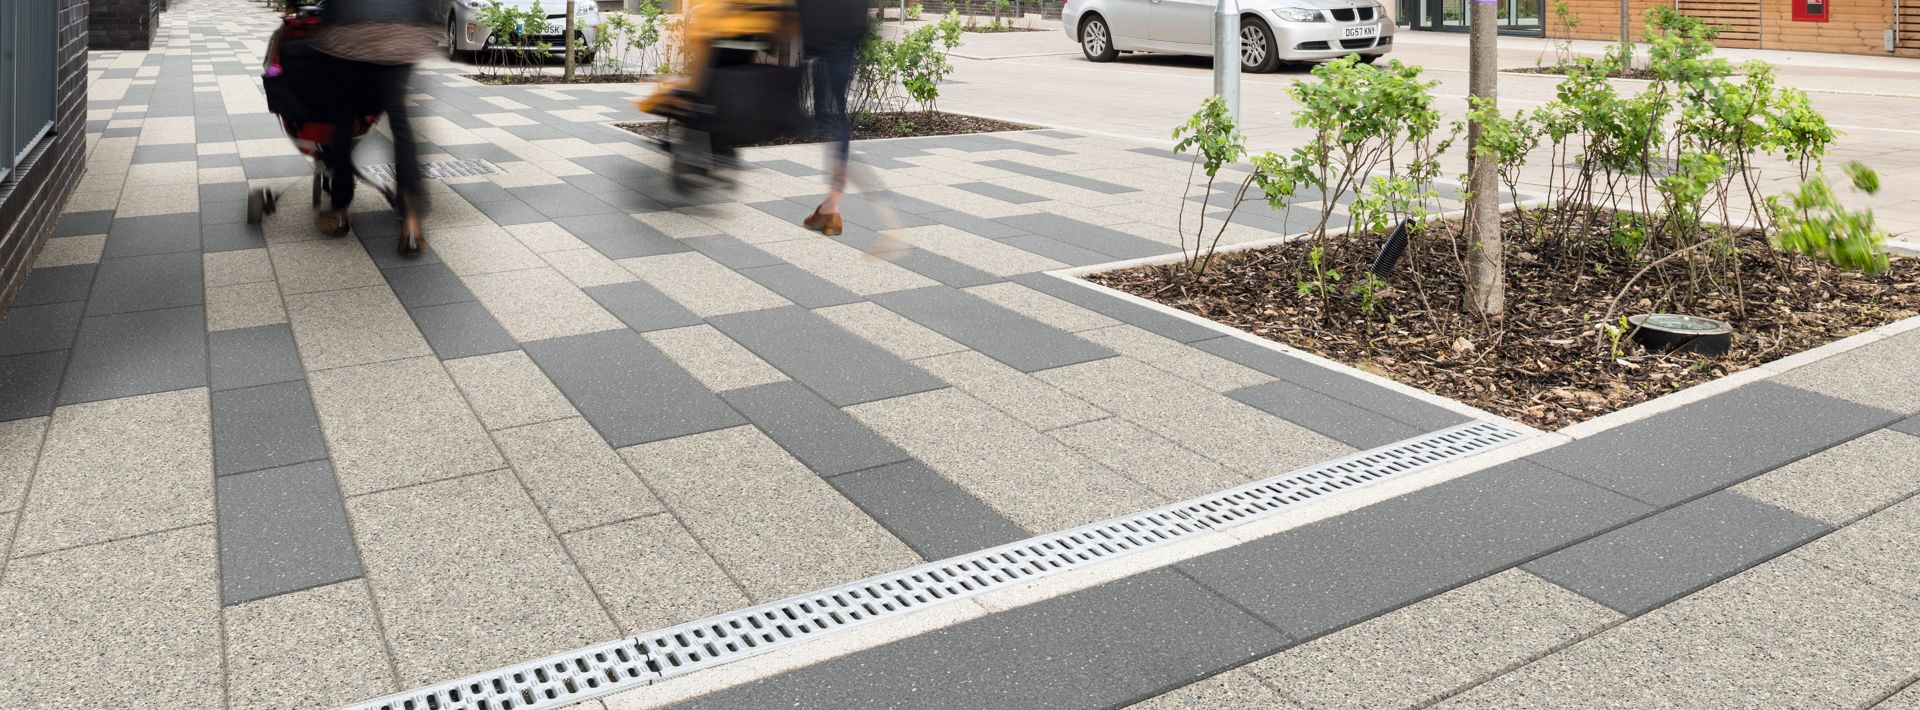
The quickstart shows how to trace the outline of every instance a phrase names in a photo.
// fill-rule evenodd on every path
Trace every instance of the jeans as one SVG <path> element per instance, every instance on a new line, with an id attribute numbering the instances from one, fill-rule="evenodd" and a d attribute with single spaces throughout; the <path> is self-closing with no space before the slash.
<path id="1" fill-rule="evenodd" d="M 836 191 L 844 189 L 850 148 L 851 126 L 847 103 L 849 90 L 855 68 L 857 46 L 845 49 L 822 52 L 813 56 L 813 102 L 816 121 L 830 138 L 833 163 L 830 168 L 832 187 Z"/>
<path id="2" fill-rule="evenodd" d="M 393 139 L 397 193 L 404 201 L 418 203 L 421 175 L 416 143 L 405 106 L 405 98 L 412 69 L 412 65 L 386 65 L 335 59 L 334 64 L 338 85 L 344 87 L 339 108 L 342 115 L 336 116 L 333 141 L 327 152 L 328 167 L 333 173 L 331 188 L 332 208 L 345 211 L 351 204 L 356 184 L 352 154 L 354 114 L 385 114 Z"/>

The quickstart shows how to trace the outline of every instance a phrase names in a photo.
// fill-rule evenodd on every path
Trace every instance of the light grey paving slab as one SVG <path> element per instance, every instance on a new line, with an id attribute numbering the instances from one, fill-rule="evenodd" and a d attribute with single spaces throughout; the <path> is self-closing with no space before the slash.
<path id="1" fill-rule="evenodd" d="M 210 288 L 258 282 L 273 281 L 275 277 L 268 249 L 243 249 L 230 251 L 214 252 L 203 254 L 203 269 L 206 286 Z"/>
<path id="2" fill-rule="evenodd" d="M 965 346 L 909 320 L 876 304 L 860 300 L 860 302 L 814 310 L 819 316 L 903 359 L 914 360 L 968 350 Z"/>
<path id="3" fill-rule="evenodd" d="M 1047 430 L 1107 417 L 1108 413 L 1061 391 L 1044 382 L 1013 369 L 977 352 L 967 351 L 916 360 L 915 364 L 968 394 L 1012 416 L 1035 429 Z"/>
<path id="4" fill-rule="evenodd" d="M 722 398 L 797 459 L 822 476 L 831 476 L 907 460 L 908 454 L 854 420 L 850 416 L 797 383 L 785 382 L 723 393 Z"/>
<path id="5" fill-rule="evenodd" d="M 457 677 L 615 638 L 620 632 L 599 605 L 586 582 L 568 561 L 563 548 L 509 475 L 501 472 L 467 476 L 348 499 L 347 505 L 388 642 L 399 668 L 399 686 L 410 687 Z M 475 559 L 489 560 L 486 574 L 472 574 Z"/>
<path id="6" fill-rule="evenodd" d="M 944 559 L 1026 539 L 1030 533 L 924 464 L 910 460 L 828 478 L 833 487 L 926 560 Z"/>
<path id="7" fill-rule="evenodd" d="M 217 391 L 211 397 L 213 424 L 215 474 L 221 476 L 324 459 L 328 453 L 305 381 L 293 381 L 247 388 Z"/>
<path id="8" fill-rule="evenodd" d="M 431 253 L 438 255 L 451 271 L 464 277 L 542 267 L 547 263 L 506 230 L 492 223 L 441 230 L 430 237 Z"/>
<path id="9" fill-rule="evenodd" d="M 605 309 L 634 331 L 643 333 L 655 330 L 684 327 L 703 323 L 700 318 L 651 285 L 638 281 L 585 288 L 584 291 Z"/>
<path id="10" fill-rule="evenodd" d="M 1549 450 L 1530 459 L 1651 504 L 1668 506 L 1733 484 L 1896 421 L 1894 413 L 1807 391 L 1762 381 Z"/>
<path id="11" fill-rule="evenodd" d="M 1242 669 L 1309 708 L 1418 708 L 1572 643 L 1621 620 L 1620 615 L 1525 572 L 1508 570 L 1246 665 Z"/>
<path id="12" fill-rule="evenodd" d="M 774 256 L 856 294 L 866 295 L 931 286 L 937 282 L 891 263 L 890 258 L 881 258 L 865 253 L 858 249 L 831 239 L 797 239 L 765 244 L 761 247 Z"/>
<path id="13" fill-rule="evenodd" d="M 500 468 L 505 463 L 439 362 L 431 357 L 418 357 L 311 373 L 311 391 L 342 490 L 349 496 Z"/>
<path id="14" fill-rule="evenodd" d="M 835 659 L 812 667 L 743 685 L 702 698 L 701 706 L 715 708 L 813 707 L 897 708 L 904 700 L 921 707 L 1108 707 L 1139 700 L 1167 688 L 1192 682 L 1211 672 L 1272 652 L 1286 643 L 1287 638 L 1172 571 L 1156 570 Z"/>
<path id="15" fill-rule="evenodd" d="M 1132 325 L 1121 324 L 1106 328 L 1083 332 L 1079 336 L 1126 356 L 1149 364 L 1214 391 L 1225 392 L 1272 382 L 1274 377 Z"/>
<path id="16" fill-rule="evenodd" d="M 372 601 L 364 582 L 357 580 L 305 590 L 224 608 L 223 612 L 226 636 L 226 687 L 231 705 L 266 710 L 295 710 L 318 707 L 333 707 L 398 691 L 376 621 Z"/>
<path id="17" fill-rule="evenodd" d="M 331 467 L 323 460 L 221 477 L 217 482 L 222 598 L 227 606 L 360 577 L 362 569 Z"/>
<path id="18" fill-rule="evenodd" d="M 209 332 L 261 326 L 288 322 L 287 316 L 277 284 L 270 281 L 210 288 L 206 294 L 207 327 Z"/>
<path id="19" fill-rule="evenodd" d="M 434 353 L 441 359 L 457 359 L 514 350 L 520 345 L 480 302 L 464 302 L 412 309 L 409 314 Z"/>
<path id="20" fill-rule="evenodd" d="M 49 419 L 44 416 L 26 419 L 0 422 L 0 512 L 18 511 L 25 496 L 27 482 L 38 460 Z M 11 527 L 6 534 L 11 535 Z M 0 542 L 10 542 L 10 538 Z"/>
<path id="21" fill-rule="evenodd" d="M 154 707 L 206 708 L 223 706 L 216 542 L 212 525 L 196 526 L 10 561 L 0 591 L 0 646 L 8 649 L 8 662 L 0 664 L 0 682 L 9 692 L 9 703 L 24 707 L 86 707 L 109 708 Z"/>
<path id="22" fill-rule="evenodd" d="M 1911 540 L 1915 530 L 1920 527 L 1920 499 L 1909 498 L 1793 552 L 1791 556 L 1838 571 L 1908 597 L 1920 598 L 1920 557 L 1912 549 Z"/>
<path id="23" fill-rule="evenodd" d="M 384 285 L 384 281 L 378 268 L 358 241 L 353 239 L 315 239 L 303 241 L 272 244 L 268 248 L 282 292 L 287 295 Z"/>
<path id="24" fill-rule="evenodd" d="M 1423 431 L 1385 416 L 1341 401 L 1291 382 L 1276 381 L 1267 384 L 1226 392 L 1233 399 L 1304 427 L 1358 449 L 1370 449 L 1417 436 Z"/>
<path id="25" fill-rule="evenodd" d="M 969 293 L 1008 309 L 1068 332 L 1077 332 L 1117 325 L 1120 321 L 1014 282 L 1003 282 L 966 289 Z"/>
<path id="26" fill-rule="evenodd" d="M 207 382 L 204 313 L 200 306 L 164 310 L 90 317 L 83 320 L 60 392 L 62 405 L 204 386 Z"/>
<path id="27" fill-rule="evenodd" d="M 1874 432 L 1745 481 L 1729 490 L 1838 527 L 1920 492 L 1920 437 L 1885 430 Z"/>
<path id="28" fill-rule="evenodd" d="M 100 263 L 93 290 L 88 299 L 87 314 L 91 316 L 153 310 L 203 304 L 204 300 L 201 257 L 196 251 L 105 259 Z"/>
<path id="29" fill-rule="evenodd" d="M 525 342 L 624 328 L 623 324 L 551 267 L 463 277 L 466 283 L 485 307 L 516 340 Z"/>
<path id="30" fill-rule="evenodd" d="M 784 374 L 710 326 L 702 324 L 678 329 L 652 331 L 642 336 L 713 392 L 723 392 L 788 380 Z"/>
<path id="31" fill-rule="evenodd" d="M 623 267 L 590 248 L 543 252 L 540 257 L 575 285 L 583 288 L 635 281 L 639 278 Z"/>
<path id="32" fill-rule="evenodd" d="M 863 302 L 861 296 L 797 266 L 783 263 L 741 270 L 740 274 L 797 305 L 811 309 Z"/>
<path id="33" fill-rule="evenodd" d="M 1528 563 L 1524 568 L 1623 614 L 1634 616 L 1690 593 L 1796 547 L 1829 531 L 1828 525 L 1725 491 L 1695 500 Z"/>
<path id="34" fill-rule="evenodd" d="M 1339 516 L 1180 564 L 1196 580 L 1295 636 L 1307 638 L 1330 632 L 1468 582 L 1650 513 L 1646 505 L 1521 460 L 1458 478 Z"/>
<path id="35" fill-rule="evenodd" d="M 1127 706 L 1128 710 L 1246 710 L 1289 709 L 1302 707 L 1265 684 L 1262 680 L 1242 668 L 1229 671 L 1183 686 Z"/>
<path id="36" fill-rule="evenodd" d="M 615 452 L 600 437 L 585 419 L 574 417 L 498 431 L 493 435 L 511 466 L 553 528 L 563 533 L 662 512 L 663 508 Z"/>
<path id="37" fill-rule="evenodd" d="M 563 535 L 565 542 L 586 577 L 610 609 L 623 634 L 642 633 L 743 608 L 753 603 L 679 523 L 672 515 L 660 514 Z"/>
<path id="38" fill-rule="evenodd" d="M 1907 332 L 1825 360 L 1800 367 L 1773 379 L 1777 382 L 1909 416 L 1920 414 L 1920 332 Z"/>
<path id="39" fill-rule="evenodd" d="M 482 422 L 490 431 L 577 416 L 571 404 L 522 350 L 445 361 L 443 364 Z"/>
<path id="40" fill-rule="evenodd" d="M 11 308 L 5 315 L 5 321 L 0 323 L 0 357 L 69 349 L 72 345 L 79 326 L 84 304 L 77 302 Z"/>
<path id="41" fill-rule="evenodd" d="M 874 295 L 871 300 L 895 312 L 1020 371 L 1027 372 L 1054 368 L 1111 357 L 1112 351 L 1001 307 L 962 291 L 941 286 L 903 292 Z"/>
<path id="42" fill-rule="evenodd" d="M 1189 343 L 1223 337 L 1219 332 L 1173 316 L 1146 308 L 1046 274 L 1013 275 L 1009 280 L 1109 317 L 1182 342 Z"/>
<path id="43" fill-rule="evenodd" d="M 1920 707 L 1920 682 L 1909 685 L 1903 690 L 1874 706 L 1874 710 L 1913 710 Z"/>
<path id="44" fill-rule="evenodd" d="M 105 243 L 105 235 L 89 235 L 46 239 L 33 263 L 34 268 L 42 268 L 96 263 L 101 259 Z"/>
<path id="45" fill-rule="evenodd" d="M 408 308 L 414 308 L 475 300 L 473 295 L 457 276 L 443 264 L 425 264 L 386 269 L 382 272 L 402 305 Z"/>
<path id="46" fill-rule="evenodd" d="M 1168 500 L 1183 500 L 1222 491 L 1252 481 L 1251 477 L 1237 472 L 1121 418 L 1110 417 L 1048 431 L 1049 435 L 1098 463 L 1142 485 Z"/>
<path id="47" fill-rule="evenodd" d="M 713 317 L 708 322 L 734 340 L 838 407 L 944 387 L 944 383 L 814 313 L 795 306 Z"/>
<path id="48" fill-rule="evenodd" d="M 383 286 L 293 295 L 286 298 L 288 318 L 306 370 L 315 371 L 430 354 L 428 344 L 391 291 Z"/>
<path id="49" fill-rule="evenodd" d="M 922 559 L 754 427 L 737 427 L 620 449 L 621 455 L 679 517 L 688 529 L 757 603 L 764 602 L 906 567 Z"/>
<path id="50" fill-rule="evenodd" d="M 746 423 L 736 412 L 642 337 L 624 329 L 527 343 L 524 350 L 612 446 L 622 447 L 730 427 Z"/>
<path id="51" fill-rule="evenodd" d="M 740 274 L 697 252 L 689 252 L 619 260 L 622 266 L 696 315 L 704 317 L 787 306 L 789 301 Z"/>

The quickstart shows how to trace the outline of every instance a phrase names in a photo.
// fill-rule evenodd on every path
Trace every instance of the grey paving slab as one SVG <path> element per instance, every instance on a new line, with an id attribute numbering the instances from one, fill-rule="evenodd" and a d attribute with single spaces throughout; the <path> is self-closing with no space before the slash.
<path id="1" fill-rule="evenodd" d="M 94 288 L 88 300 L 87 314 L 91 316 L 151 310 L 203 304 L 205 299 L 201 255 L 196 251 L 109 259 L 104 259 L 100 264 Z"/>
<path id="2" fill-rule="evenodd" d="M 87 300 L 96 275 L 97 264 L 88 264 L 33 269 L 27 274 L 25 284 L 15 297 L 13 307 Z"/>
<path id="3" fill-rule="evenodd" d="M 639 335 L 622 329 L 526 343 L 523 349 L 611 445 L 618 448 L 745 424 L 739 414 Z"/>
<path id="4" fill-rule="evenodd" d="M 1024 204 L 1044 201 L 1048 198 L 1024 192 L 987 182 L 968 182 L 954 184 L 953 187 L 1014 204 Z"/>
<path id="5" fill-rule="evenodd" d="M 1039 176 L 1043 179 L 1082 189 L 1105 194 L 1123 194 L 1135 192 L 1140 192 L 1139 188 L 1117 184 L 1071 173 L 1053 173 Z"/>
<path id="6" fill-rule="evenodd" d="M 222 598 L 225 604 L 232 605 L 360 577 L 362 570 L 337 484 L 327 461 L 314 461 L 219 478 L 217 484 Z"/>
<path id="7" fill-rule="evenodd" d="M 611 260 L 676 253 L 690 251 L 690 247 L 647 224 L 624 213 L 610 213 L 584 216 L 560 217 L 552 221 Z"/>
<path id="8" fill-rule="evenodd" d="M 1526 564 L 1523 568 L 1629 616 L 1638 615 L 1760 563 L 1829 531 L 1825 524 L 1725 491 L 1697 499 Z"/>
<path id="9" fill-rule="evenodd" d="M 1024 373 L 1112 357 L 1113 351 L 1007 309 L 966 292 L 943 286 L 873 295 L 870 300 Z"/>
<path id="10" fill-rule="evenodd" d="M 646 282 L 634 281 L 582 289 L 606 310 L 636 332 L 644 332 L 698 325 L 702 320 L 677 302 Z"/>
<path id="11" fill-rule="evenodd" d="M 1026 539 L 1030 533 L 924 464 L 909 460 L 832 477 L 827 480 L 837 490 L 927 560 L 943 559 Z"/>
<path id="12" fill-rule="evenodd" d="M 1043 236 L 1022 233 L 999 239 L 1003 243 L 1072 266 L 1087 266 L 1111 262 L 1116 260 L 1110 255 L 1100 253 Z"/>
<path id="13" fill-rule="evenodd" d="M 1920 598 L 1920 555 L 1916 555 L 1912 543 L 1913 531 L 1920 526 L 1920 499 L 1909 498 L 1794 551 L 1792 556 L 1866 581 L 1880 588 L 1912 598 Z"/>
<path id="14" fill-rule="evenodd" d="M 1745 481 L 1728 490 L 1837 526 L 1845 525 L 1920 492 L 1920 437 L 1889 429 L 1868 434 Z"/>
<path id="15" fill-rule="evenodd" d="M 1773 381 L 1892 411 L 1905 416 L 1920 414 L 1920 332 L 1909 331 L 1821 361 L 1804 365 L 1774 379 Z"/>
<path id="16" fill-rule="evenodd" d="M 1522 460 L 1452 480 L 1337 517 L 1182 563 L 1195 579 L 1291 634 L 1304 638 L 1332 631 L 1438 592 L 1442 592 L 1650 513 L 1649 506 Z"/>
<path id="17" fill-rule="evenodd" d="M 439 358 L 448 360 L 507 351 L 519 348 L 519 344 L 480 303 L 471 301 L 410 309 L 409 313 L 430 347 Z"/>
<path id="18" fill-rule="evenodd" d="M 506 190 L 548 218 L 577 217 L 617 213 L 614 208 L 586 191 L 569 184 L 557 184 L 510 188 Z"/>
<path id="19" fill-rule="evenodd" d="M 813 309 L 859 302 L 865 300 L 859 295 L 797 266 L 783 263 L 741 270 L 739 273 L 778 295 L 804 308 Z"/>
<path id="20" fill-rule="evenodd" d="M 217 391 L 212 396 L 215 473 L 220 476 L 283 466 L 326 458 L 327 453 L 309 391 L 303 380 L 247 388 Z"/>
<path id="21" fill-rule="evenodd" d="M 474 411 L 488 430 L 498 430 L 569 417 L 578 415 L 571 404 L 522 350 L 515 350 L 488 355 L 447 361 L 443 363 Z"/>
<path id="22" fill-rule="evenodd" d="M 1127 710 L 1289 710 L 1302 707 L 1267 685 L 1258 677 L 1242 668 L 1228 671 L 1127 706 Z"/>
<path id="23" fill-rule="evenodd" d="M 561 176 L 564 182 L 589 194 L 597 196 L 617 192 L 628 192 L 626 188 L 614 180 L 595 174 L 573 175 Z"/>
<path id="24" fill-rule="evenodd" d="M 1653 505 L 1668 506 L 1720 489 L 1886 425 L 1898 418 L 1890 412 L 1795 388 L 1762 381 L 1543 452 L 1529 459 Z"/>
<path id="25" fill-rule="evenodd" d="M 830 476 L 908 460 L 908 454 L 797 382 L 782 382 L 722 393 L 721 397 L 796 458 L 821 476 Z"/>
<path id="26" fill-rule="evenodd" d="M 217 391 L 299 380 L 305 378 L 291 330 L 285 323 L 213 332 L 207 335 L 212 388 Z"/>
<path id="27" fill-rule="evenodd" d="M 0 422 L 50 414 L 68 361 L 68 352 L 56 351 L 4 357 L 0 357 Z"/>
<path id="28" fill-rule="evenodd" d="M 262 228 L 257 225 L 250 225 L 243 222 L 223 224 L 204 224 L 201 229 L 201 249 L 206 252 L 218 252 L 262 248 L 267 245 Z M 360 225 L 356 219 L 356 228 Z"/>
<path id="29" fill-rule="evenodd" d="M 1889 426 L 1890 429 L 1918 436 L 1920 436 L 1920 414 L 1895 423 Z"/>
<path id="30" fill-rule="evenodd" d="M 107 233 L 114 221 L 115 213 L 112 209 L 94 211 L 65 213 L 59 217 L 50 235 L 52 237 L 61 237 L 101 234 Z"/>
<path id="31" fill-rule="evenodd" d="M 1009 280 L 1068 302 L 1183 343 L 1196 343 L 1204 340 L 1222 338 L 1222 333 L 1197 324 L 1098 292 L 1077 284 L 1069 283 L 1058 277 L 1035 273 L 1011 276 Z"/>
<path id="32" fill-rule="evenodd" d="M 838 407 L 942 388 L 945 383 L 816 314 L 795 306 L 712 317 L 709 322 L 729 337 Z"/>
<path id="33" fill-rule="evenodd" d="M 241 163 L 246 175 L 249 180 L 303 176 L 311 175 L 313 169 L 311 161 L 303 156 L 273 156 L 271 157 L 249 158 L 242 157 Z"/>
<path id="34" fill-rule="evenodd" d="M 757 167 L 773 170 L 793 177 L 810 177 L 824 174 L 821 169 L 815 166 L 807 165 L 789 160 L 782 159 L 776 160 L 759 161 L 753 164 Z"/>
<path id="35" fill-rule="evenodd" d="M 502 227 L 507 226 L 548 221 L 548 217 L 539 211 L 523 202 L 515 199 L 475 203 L 474 206 L 487 216 L 493 223 Z"/>
<path id="36" fill-rule="evenodd" d="M 1467 421 L 1467 416 L 1334 370 L 1320 366 L 1297 357 L 1236 338 L 1224 336 L 1190 343 L 1195 347 L 1314 391 L 1340 402 L 1379 414 L 1423 432 L 1452 426 Z"/>
<path id="37" fill-rule="evenodd" d="M 1039 213 L 1000 218 L 998 221 L 1026 232 L 1113 257 L 1115 260 L 1139 258 L 1164 254 L 1174 251 L 1166 245 L 1140 237 L 1050 213 Z"/>
<path id="38" fill-rule="evenodd" d="M 215 225 L 244 224 L 247 218 L 248 211 L 246 199 L 209 201 L 203 199 L 200 204 L 199 221 L 202 228 Z M 204 235 L 200 240 L 204 251 Z"/>
<path id="39" fill-rule="evenodd" d="M 1143 699 L 1167 688 L 1188 683 L 1216 670 L 1262 656 L 1286 644 L 1288 638 L 1176 573 L 1161 569 L 900 641 L 707 696 L 695 704 L 707 708 L 830 707 L 842 708 L 939 707 L 1024 707 L 1085 708 L 1108 707 Z"/>
<path id="40" fill-rule="evenodd" d="M 420 265 L 384 269 L 383 274 L 404 307 L 413 308 L 448 304 L 475 300 L 473 295 L 457 276 L 443 264 L 424 264 Z"/>
<path id="41" fill-rule="evenodd" d="M 1420 435 L 1423 431 L 1376 413 L 1346 403 L 1315 391 L 1287 381 L 1278 381 L 1225 393 L 1234 399 L 1359 449 L 1370 449 Z"/>
<path id="42" fill-rule="evenodd" d="M 72 404 L 207 385 L 207 355 L 203 307 L 189 307 L 84 318 L 60 392 L 60 404 Z"/>
<path id="43" fill-rule="evenodd" d="M 245 182 L 210 183 L 199 184 L 199 196 L 202 203 L 242 200 L 247 199 L 249 184 Z"/>
<path id="44" fill-rule="evenodd" d="M 370 596 L 363 581 L 348 581 L 223 608 L 226 639 L 226 683 L 229 702 L 236 706 L 266 710 L 299 710 L 305 708 L 334 707 L 398 691 Z"/>
<path id="45" fill-rule="evenodd" d="M 71 302 L 12 308 L 4 313 L 5 321 L 0 323 L 0 357 L 68 349 L 72 344 L 79 325 L 84 304 L 77 302 Z"/>
<path id="46" fill-rule="evenodd" d="M 1016 161 L 1001 159 L 978 161 L 980 165 L 1032 177 L 1044 177 L 1055 173 L 1056 171 Z"/>
<path id="47" fill-rule="evenodd" d="M 114 220 L 103 255 L 106 259 L 174 252 L 199 251 L 202 243 L 198 213 L 188 213 L 135 217 L 119 217 Z"/>
<path id="48" fill-rule="evenodd" d="M 1003 239 L 1027 234 L 1022 229 L 986 218 L 980 217 L 960 211 L 948 211 L 928 212 L 924 216 L 940 224 L 948 225 L 969 233 L 992 239 Z"/>
<path id="49" fill-rule="evenodd" d="M 947 286 L 958 288 L 965 288 L 1002 282 L 1001 277 L 924 249 L 906 249 L 888 256 L 887 261 L 935 280 Z"/>
<path id="50" fill-rule="evenodd" d="M 754 246 L 728 235 L 715 235 L 711 236 L 688 238 L 680 241 L 719 263 L 735 270 L 741 270 L 783 264 L 783 261 Z"/>
<path id="51" fill-rule="evenodd" d="M 514 194 L 491 182 L 468 182 L 449 185 L 451 189 L 469 202 L 475 204 L 515 199 Z"/>
<path id="52" fill-rule="evenodd" d="M 169 144 L 165 145 L 153 145 L 137 146 L 133 152 L 132 164 L 193 161 L 197 157 L 196 146 L 192 144 Z"/>

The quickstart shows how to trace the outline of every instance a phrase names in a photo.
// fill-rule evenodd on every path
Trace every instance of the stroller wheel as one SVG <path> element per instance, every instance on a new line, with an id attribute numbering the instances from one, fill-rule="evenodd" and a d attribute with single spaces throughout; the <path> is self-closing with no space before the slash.
<path id="1" fill-rule="evenodd" d="M 266 214 L 266 201 L 264 190 L 257 188 L 249 192 L 247 203 L 247 223 L 256 225 L 262 223 Z"/>

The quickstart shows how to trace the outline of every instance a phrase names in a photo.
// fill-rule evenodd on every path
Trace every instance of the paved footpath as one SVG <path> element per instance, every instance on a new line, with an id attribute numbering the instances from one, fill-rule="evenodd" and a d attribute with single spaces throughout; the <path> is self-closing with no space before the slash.
<path id="1" fill-rule="evenodd" d="M 485 161 L 497 173 L 432 181 L 431 254 L 397 257 L 394 221 L 363 200 L 354 239 L 317 236 L 303 202 L 309 168 L 265 109 L 256 74 L 272 15 L 243 0 L 177 0 L 154 50 L 90 55 L 89 171 L 0 330 L 0 642 L 0 685 L 26 707 L 323 707 L 364 700 L 1188 499 L 1464 423 L 1471 415 L 1072 284 L 1043 272 L 1172 252 L 1186 166 L 1160 148 L 1068 130 L 860 143 L 859 158 L 883 188 L 849 202 L 847 235 L 826 240 L 795 226 L 821 193 L 817 146 L 752 150 L 736 191 L 678 196 L 667 189 L 662 158 L 610 122 L 634 119 L 625 87 L 484 87 L 450 64 L 424 67 L 414 97 L 428 161 Z M 1397 702 L 1596 699 L 1630 689 L 1865 705 L 1913 681 L 1920 565 L 1899 541 L 1913 532 L 1920 458 L 1920 333 L 1906 333 L 1798 371 L 1312 525 L 696 699 L 715 706 L 1097 707 L 1141 702 L 1202 707 Z M 1294 232 L 1308 215 L 1256 214 L 1228 234 L 1232 243 Z M 248 187 L 286 188 L 285 208 L 258 228 L 243 222 Z M 608 698 L 608 707 L 647 706 L 637 694 Z"/>

